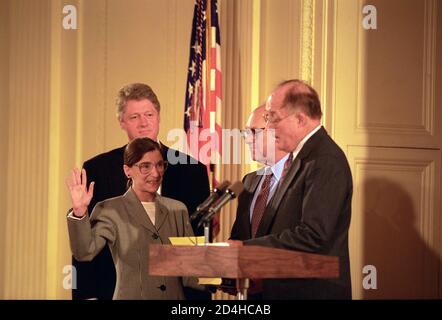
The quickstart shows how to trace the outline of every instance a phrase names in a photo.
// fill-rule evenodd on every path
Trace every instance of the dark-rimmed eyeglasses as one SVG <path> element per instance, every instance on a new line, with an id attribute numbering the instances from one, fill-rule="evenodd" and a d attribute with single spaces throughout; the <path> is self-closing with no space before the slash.
<path id="1" fill-rule="evenodd" d="M 243 137 L 245 138 L 257 136 L 256 135 L 261 132 L 266 128 L 247 128 L 245 129 L 241 129 L 240 132 L 242 136 Z"/>
<path id="2" fill-rule="evenodd" d="M 287 118 L 297 112 L 292 112 L 287 115 L 281 118 L 276 115 L 276 113 L 267 113 L 263 115 L 265 122 L 269 124 L 276 124 Z"/>
<path id="3" fill-rule="evenodd" d="M 165 171 L 167 169 L 168 163 L 167 161 L 159 161 L 158 163 L 154 164 L 149 162 L 145 162 L 133 165 L 136 166 L 139 168 L 141 174 L 147 174 L 151 172 L 154 166 L 155 166 L 156 170 L 161 173 Z"/>

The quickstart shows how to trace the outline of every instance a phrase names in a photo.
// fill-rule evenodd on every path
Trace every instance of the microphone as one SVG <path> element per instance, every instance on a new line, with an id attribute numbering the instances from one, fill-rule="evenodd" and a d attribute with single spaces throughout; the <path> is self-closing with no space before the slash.
<path id="1" fill-rule="evenodd" d="M 202 214 L 209 209 L 210 206 L 224 194 L 227 188 L 230 184 L 230 181 L 226 180 L 218 184 L 218 186 L 214 188 L 207 199 L 197 207 L 195 212 L 190 216 L 190 220 L 192 221 L 199 217 Z"/>
<path id="2" fill-rule="evenodd" d="M 203 223 L 210 221 L 213 215 L 217 213 L 221 208 L 231 200 L 235 198 L 243 191 L 244 187 L 243 183 L 239 181 L 237 181 L 231 185 L 219 199 L 216 203 L 207 210 L 208 212 L 201 220 L 198 225 L 198 229 Z"/>

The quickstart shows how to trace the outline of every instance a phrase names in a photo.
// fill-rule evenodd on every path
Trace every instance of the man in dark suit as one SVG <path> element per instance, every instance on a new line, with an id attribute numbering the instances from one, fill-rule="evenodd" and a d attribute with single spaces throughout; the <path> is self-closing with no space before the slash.
<path id="1" fill-rule="evenodd" d="M 160 191 L 161 195 L 181 201 L 185 204 L 190 215 L 197 206 L 207 198 L 210 192 L 209 182 L 206 167 L 189 156 L 161 144 L 164 159 L 169 160 L 169 165 L 164 175 Z M 157 97 L 151 88 L 144 84 L 137 83 L 128 85 L 119 90 L 117 101 L 117 114 L 120 127 L 126 132 L 129 142 L 138 137 L 148 137 L 157 142 L 158 140 L 160 117 L 160 104 Z M 123 170 L 123 157 L 125 146 L 104 153 L 96 156 L 86 161 L 83 166 L 87 173 L 88 183 L 95 181 L 94 195 L 88 208 L 90 214 L 96 203 L 109 198 L 123 195 L 127 189 L 127 178 Z M 77 271 L 77 289 L 73 289 L 73 299 L 112 299 L 116 280 L 115 269 L 109 249 L 105 247 L 91 262 L 79 262 L 73 258 L 73 264 Z M 185 294 L 187 299 L 210 299 L 210 293 L 194 290 L 190 288 L 185 288 Z M 202 235 L 202 230 L 196 230 L 197 220 L 192 225 L 196 235 Z"/>
<path id="2" fill-rule="evenodd" d="M 266 178 L 270 173 L 270 177 L 269 194 L 265 200 L 267 205 L 276 189 L 281 175 L 284 163 L 288 156 L 286 152 L 276 149 L 273 140 L 272 133 L 266 128 L 265 113 L 265 104 L 255 109 L 250 116 L 242 133 L 246 144 L 249 146 L 252 159 L 266 166 L 254 172 L 246 174 L 243 178 L 244 189 L 238 198 L 238 206 L 236 215 L 236 219 L 232 227 L 230 239 L 235 240 L 247 240 L 252 238 L 252 221 L 253 213 L 258 196 L 263 187 Z"/>
<path id="3" fill-rule="evenodd" d="M 277 148 L 289 153 L 277 190 L 266 207 L 254 238 L 244 241 L 244 245 L 257 245 L 308 252 L 339 257 L 340 267 L 340 276 L 336 279 L 271 279 L 263 281 L 263 299 L 351 299 L 351 288 L 348 243 L 348 233 L 351 214 L 352 180 L 350 169 L 344 153 L 330 137 L 320 123 L 322 114 L 318 95 L 312 87 L 299 80 L 291 80 L 283 83 L 277 87 L 271 96 L 267 108 L 267 127 L 275 130 L 275 142 Z"/>
<path id="4" fill-rule="evenodd" d="M 255 109 L 249 117 L 244 130 L 241 131 L 246 143 L 250 148 L 251 156 L 253 160 L 265 165 L 263 168 L 245 175 L 242 181 L 245 188 L 238 198 L 238 204 L 236 218 L 231 231 L 230 240 L 247 240 L 253 238 L 260 223 L 263 211 L 269 202 L 277 188 L 283 169 L 284 163 L 288 156 L 286 152 L 276 149 L 274 142 L 273 132 L 266 127 L 265 115 L 266 113 L 265 104 Z M 258 300 L 262 299 L 262 282 L 257 279 L 252 279 L 248 291 L 248 300 Z M 229 288 L 225 288 L 224 291 L 232 295 L 236 295 L 236 289 Z M 233 282 L 226 279 L 225 283 Z M 261 198 L 265 192 L 265 199 Z M 259 199 L 262 199 L 262 207 Z"/>

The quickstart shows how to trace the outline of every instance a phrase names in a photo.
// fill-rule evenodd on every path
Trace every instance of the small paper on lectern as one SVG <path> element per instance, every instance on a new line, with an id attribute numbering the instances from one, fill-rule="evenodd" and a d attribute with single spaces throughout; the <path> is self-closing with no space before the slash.
<path id="1" fill-rule="evenodd" d="M 197 237 L 194 236 L 190 237 L 169 237 L 169 239 L 172 245 L 197 245 L 201 246 L 205 245 L 214 246 L 228 246 L 230 245 L 226 242 L 218 242 L 205 244 L 204 240 L 204 236 Z M 221 278 L 198 278 L 198 283 L 202 285 L 219 285 L 223 282 Z"/>

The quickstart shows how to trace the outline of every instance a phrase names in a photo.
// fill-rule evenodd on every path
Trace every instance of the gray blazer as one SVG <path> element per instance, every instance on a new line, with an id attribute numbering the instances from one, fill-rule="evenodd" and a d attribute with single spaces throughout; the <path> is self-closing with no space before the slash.
<path id="1" fill-rule="evenodd" d="M 87 214 L 80 220 L 67 218 L 71 249 L 75 258 L 80 261 L 90 261 L 108 244 L 116 267 L 117 279 L 113 299 L 184 299 L 183 288 L 183 278 L 173 277 L 148 276 L 148 249 L 150 244 L 170 244 L 168 236 L 193 236 L 193 232 L 188 219 L 187 209 L 183 203 L 166 197 L 157 196 L 156 200 L 155 227 L 150 221 L 141 203 L 133 191 L 129 189 L 124 195 L 106 200 L 98 203 L 93 210 L 90 219 Z M 197 287 L 195 278 L 185 279 L 185 286 Z"/>

